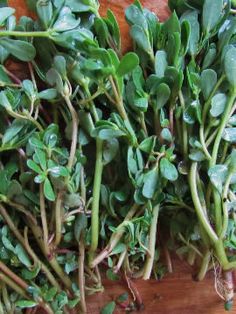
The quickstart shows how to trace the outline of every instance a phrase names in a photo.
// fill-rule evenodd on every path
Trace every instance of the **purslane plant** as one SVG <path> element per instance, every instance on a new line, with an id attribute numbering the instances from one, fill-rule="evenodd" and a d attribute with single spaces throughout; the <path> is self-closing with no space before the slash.
<path id="1" fill-rule="evenodd" d="M 99 2 L 94 0 L 38 1 L 27 1 L 38 17 L 35 21 L 28 17 L 22 17 L 17 23 L 12 8 L 4 7 L 0 9 L 0 79 L 2 89 L 0 93 L 1 125 L 1 176 L 0 197 L 1 232 L 0 269 L 1 284 L 0 313 L 19 311 L 39 305 L 48 313 L 69 313 L 80 310 L 86 313 L 86 295 L 103 289 L 99 270 L 100 264 L 106 265 L 109 279 L 117 279 L 122 272 L 133 294 L 137 293 L 132 283 L 132 277 L 147 279 L 161 276 L 159 265 L 159 248 L 167 258 L 169 271 L 171 266 L 168 250 L 175 249 L 179 255 L 187 255 L 189 263 L 201 265 L 197 278 L 202 279 L 210 268 L 219 266 L 225 274 L 226 281 L 220 293 L 229 307 L 233 297 L 231 275 L 235 266 L 235 149 L 235 98 L 236 78 L 235 17 L 230 1 L 180 1 L 168 1 L 172 14 L 166 22 L 160 23 L 153 13 L 144 9 L 137 0 L 125 11 L 135 51 L 122 55 L 119 26 L 113 14 L 109 9 L 106 17 L 99 17 Z M 24 62 L 24 71 L 28 69 L 27 79 L 18 78 L 6 68 L 6 62 L 10 57 Z M 116 304 L 112 302 L 104 309 L 104 313 L 112 313 Z"/>

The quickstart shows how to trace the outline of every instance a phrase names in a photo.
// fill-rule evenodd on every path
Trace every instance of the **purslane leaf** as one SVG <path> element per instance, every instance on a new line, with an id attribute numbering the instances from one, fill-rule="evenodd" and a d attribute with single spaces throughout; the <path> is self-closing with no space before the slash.
<path id="1" fill-rule="evenodd" d="M 223 7 L 223 0 L 213 0 L 215 1 L 209 0 L 205 0 L 204 3 L 203 7 L 203 11 L 202 22 L 203 28 L 206 34 L 207 34 L 216 26 L 220 19 Z"/>
<path id="2" fill-rule="evenodd" d="M 44 184 L 43 189 L 44 187 L 44 194 L 46 198 L 50 201 L 55 201 L 55 199 L 56 197 L 52 186 L 51 183 L 48 178 L 46 178 L 43 184 Z"/>
<path id="3" fill-rule="evenodd" d="M 8 38 L 0 38 L 0 45 L 4 47 L 8 52 L 18 59 L 22 61 L 31 61 L 34 59 L 36 55 L 36 51 L 33 45 L 25 41 L 19 40 L 15 40 Z"/>
<path id="4" fill-rule="evenodd" d="M 235 90 L 236 86 L 236 48 L 232 46 L 226 53 L 225 56 L 224 61 L 225 71 L 227 78 L 229 82 L 234 88 Z"/>
<path id="5" fill-rule="evenodd" d="M 129 52 L 122 58 L 116 72 L 117 75 L 121 77 L 133 71 L 139 64 L 139 60 L 138 56 L 134 53 L 133 52 Z"/>
<path id="6" fill-rule="evenodd" d="M 160 164 L 160 170 L 161 174 L 164 178 L 168 180 L 173 181 L 177 180 L 178 176 L 178 172 L 176 168 L 168 159 L 164 157 L 164 158 L 161 159 Z"/>

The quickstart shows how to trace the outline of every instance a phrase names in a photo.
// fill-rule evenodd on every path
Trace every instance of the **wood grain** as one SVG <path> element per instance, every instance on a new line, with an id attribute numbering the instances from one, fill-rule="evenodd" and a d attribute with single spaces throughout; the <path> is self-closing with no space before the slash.
<path id="1" fill-rule="evenodd" d="M 26 16 L 34 17 L 34 16 L 27 7 L 26 2 L 25 0 L 8 0 L 8 5 L 16 9 L 16 16 L 19 20 L 20 17 L 25 15 Z"/>
<path id="2" fill-rule="evenodd" d="M 187 266 L 176 260 L 174 274 L 168 275 L 160 282 L 152 280 L 150 281 L 135 281 L 145 305 L 145 309 L 141 312 L 145 314 L 157 313 L 160 314 L 221 314 L 225 313 L 222 302 L 215 292 L 214 285 L 214 277 L 212 273 L 202 282 L 193 282 L 191 274 L 191 269 Z M 88 312 L 92 314 L 98 314 L 103 306 L 108 302 L 116 298 L 118 295 L 127 291 L 126 283 L 120 282 L 111 282 L 104 279 L 105 292 L 88 297 Z M 124 18 L 124 9 L 134 1 L 131 0 L 101 0 L 100 12 L 103 17 L 105 15 L 108 8 L 112 9 L 118 20 L 121 29 L 122 39 L 122 46 L 124 51 L 131 48 L 132 46 L 129 36 L 128 26 Z M 161 21 L 165 20 L 168 16 L 169 12 L 167 8 L 167 0 L 142 0 L 142 4 L 156 13 Z M 22 0 L 9 0 L 9 5 L 16 8 L 18 18 L 23 15 L 27 15 L 31 14 L 26 7 L 26 1 Z M 22 71 L 21 65 L 9 65 L 16 71 Z M 118 309 L 115 314 L 124 313 L 123 310 Z M 236 306 L 231 313 L 236 313 Z M 24 75 L 27 75 L 27 70 Z"/>
<path id="3" fill-rule="evenodd" d="M 200 282 L 193 281 L 191 268 L 183 262 L 176 260 L 174 264 L 174 273 L 166 276 L 163 280 L 159 281 L 152 280 L 148 281 L 137 280 L 135 283 L 143 299 L 145 309 L 139 313 L 146 314 L 216 314 L 225 314 L 224 304 L 217 294 L 214 287 L 214 278 L 213 273 L 210 273 L 204 281 Z M 128 291 L 125 283 L 119 282 L 112 282 L 105 280 L 104 282 L 105 292 L 92 296 L 88 298 L 88 314 L 99 314 L 102 307 L 107 303 L 115 299 L 119 295 Z M 125 312 L 118 308 L 114 314 L 121 314 Z M 234 307 L 231 313 L 236 313 L 236 307 L 234 304 Z"/>

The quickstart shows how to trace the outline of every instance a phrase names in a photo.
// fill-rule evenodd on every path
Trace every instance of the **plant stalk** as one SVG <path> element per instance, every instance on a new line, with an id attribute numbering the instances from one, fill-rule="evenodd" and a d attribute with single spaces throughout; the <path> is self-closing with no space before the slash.
<path id="1" fill-rule="evenodd" d="M 159 212 L 159 208 L 160 208 L 159 204 L 155 206 L 154 206 L 152 214 L 153 215 L 150 229 L 149 238 L 149 242 L 148 251 L 151 253 L 147 255 L 145 264 L 144 269 L 143 279 L 146 280 L 150 279 L 151 274 L 153 266 L 155 254 L 156 238 L 157 228 L 157 224 Z"/>
<path id="2" fill-rule="evenodd" d="M 25 291 L 19 286 L 18 285 L 15 281 L 11 279 L 1 272 L 0 273 L 0 281 L 3 282 L 17 293 L 23 297 L 27 299 L 29 299 L 29 298 Z"/>
<path id="3" fill-rule="evenodd" d="M 82 234 L 81 237 L 79 244 L 79 260 L 78 264 L 79 264 L 78 280 L 78 284 L 80 291 L 80 304 L 82 313 L 87 313 L 87 308 L 85 296 L 85 282 L 84 269 L 85 253 L 84 238 L 84 234 Z"/>
<path id="4" fill-rule="evenodd" d="M 68 167 L 70 171 L 73 167 L 75 156 L 77 144 L 78 130 L 78 122 L 79 122 L 77 113 L 72 104 L 69 96 L 67 94 L 64 98 L 70 112 L 72 120 L 72 140 L 71 145 L 69 158 L 68 163 Z"/>
<path id="5" fill-rule="evenodd" d="M 202 281 L 205 277 L 208 270 L 211 257 L 211 252 L 209 251 L 207 251 L 203 258 L 200 270 L 198 274 L 197 279 L 198 281 Z"/>
<path id="6" fill-rule="evenodd" d="M 135 214 L 138 208 L 138 204 L 134 204 L 126 216 L 123 222 L 117 227 L 115 232 L 112 235 L 108 244 L 91 263 L 91 267 L 94 268 L 106 258 L 107 258 L 112 251 L 119 242 L 125 232 L 125 224 L 128 220 L 129 222 Z"/>
<path id="7" fill-rule="evenodd" d="M 43 241 L 42 242 L 41 228 L 38 228 L 40 227 L 34 225 L 34 226 L 31 225 L 30 227 L 38 244 L 49 263 L 52 268 L 58 276 L 63 284 L 66 285 L 64 286 L 70 290 L 71 290 L 72 284 L 71 280 L 70 279 L 65 273 L 59 264 L 54 255 L 51 255 L 50 252 L 45 251 L 45 247 Z"/>
<path id="8" fill-rule="evenodd" d="M 124 106 L 122 97 L 120 97 L 118 90 L 118 89 L 114 80 L 112 76 L 110 76 L 110 81 L 113 91 L 116 101 L 116 103 L 117 109 L 119 113 L 124 120 L 129 120 L 125 109 Z"/>
<path id="9" fill-rule="evenodd" d="M 62 196 L 63 192 L 61 191 L 59 191 L 57 197 L 55 205 L 55 245 L 56 247 L 60 244 L 62 236 L 62 217 L 61 213 L 62 201 Z"/>
<path id="10" fill-rule="evenodd" d="M 235 92 L 232 92 L 229 98 L 227 106 L 222 118 L 219 128 L 214 144 L 212 152 L 212 158 L 210 163 L 210 167 L 214 166 L 216 164 L 217 160 L 218 152 L 221 140 L 222 140 L 222 135 L 225 128 L 227 124 L 230 117 L 231 111 L 233 105 L 235 100 L 236 94 Z"/>
<path id="11" fill-rule="evenodd" d="M 192 197 L 196 212 L 200 221 L 200 222 L 204 228 L 212 242 L 215 243 L 218 241 L 218 237 L 210 224 L 209 220 L 204 211 L 201 204 L 198 194 L 196 178 L 197 178 L 197 162 L 193 162 L 191 167 L 190 172 L 189 180 Z"/>
<path id="12" fill-rule="evenodd" d="M 1 30 L 0 33 L 0 37 L 12 36 L 17 37 L 40 37 L 49 38 L 52 32 L 48 30 L 49 31 L 38 31 L 30 32 L 32 31 L 27 32 L 23 31 L 17 31 Z"/>
<path id="13" fill-rule="evenodd" d="M 43 188 L 43 184 L 40 184 L 40 210 L 41 218 L 43 233 L 43 237 L 45 249 L 45 250 L 49 255 L 48 239 L 49 235 L 48 234 L 48 227 L 46 211 L 45 204 L 45 200 Z"/>
<path id="14" fill-rule="evenodd" d="M 97 138 L 96 143 L 96 161 L 94 178 L 93 191 L 92 209 L 91 224 L 91 244 L 89 252 L 89 259 L 90 263 L 93 261 L 95 252 L 96 252 L 98 246 L 99 230 L 99 211 L 100 193 L 102 176 L 103 168 L 103 142 L 101 139 Z"/>
<path id="15" fill-rule="evenodd" d="M 183 151 L 184 159 L 187 160 L 188 158 L 188 131 L 186 122 L 182 118 L 183 122 L 182 120 L 183 128 L 182 126 L 183 131 L 182 135 L 183 145 Z M 180 91 L 179 94 L 179 98 L 180 102 L 183 112 L 184 112 L 186 106 L 185 105 L 185 100 L 182 91 Z"/>

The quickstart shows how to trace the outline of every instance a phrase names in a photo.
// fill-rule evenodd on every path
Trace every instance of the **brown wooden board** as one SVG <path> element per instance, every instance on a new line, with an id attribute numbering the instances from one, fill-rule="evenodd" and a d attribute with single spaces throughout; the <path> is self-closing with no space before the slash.
<path id="1" fill-rule="evenodd" d="M 145 308 L 139 313 L 146 314 L 221 314 L 226 313 L 224 309 L 224 303 L 217 294 L 215 289 L 214 275 L 212 271 L 203 281 L 199 282 L 193 281 L 191 268 L 184 262 L 180 262 L 177 258 L 174 262 L 174 273 L 166 275 L 161 281 L 152 280 L 148 281 L 138 280 L 135 281 L 136 286 L 143 300 Z M 107 303 L 115 299 L 118 295 L 129 291 L 125 282 L 112 282 L 105 279 L 104 284 L 105 291 L 102 293 L 88 297 L 88 313 L 95 314 L 100 313 L 100 309 Z M 115 314 L 119 314 L 124 313 L 124 310 L 117 308 Z M 234 305 L 233 310 L 229 313 L 236 313 L 236 305 Z"/>

